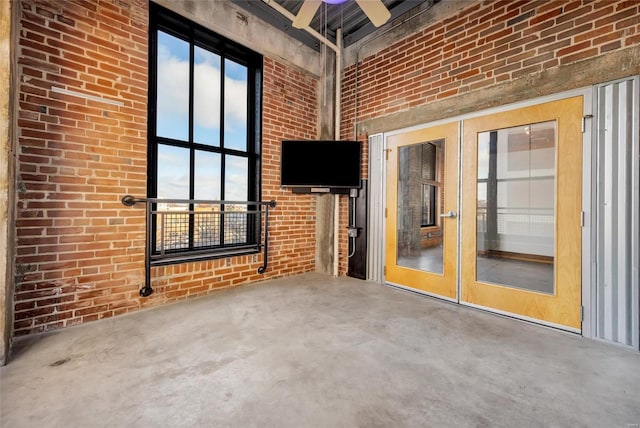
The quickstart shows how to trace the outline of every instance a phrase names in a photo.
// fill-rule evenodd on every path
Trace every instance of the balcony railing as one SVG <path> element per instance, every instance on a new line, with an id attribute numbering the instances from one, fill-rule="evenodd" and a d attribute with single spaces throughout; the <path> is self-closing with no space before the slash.
<path id="1" fill-rule="evenodd" d="M 128 195 L 122 198 L 122 203 L 127 206 L 133 206 L 137 204 L 145 204 L 146 214 L 145 258 L 145 285 L 140 291 L 141 296 L 146 297 L 153 292 L 151 285 L 151 267 L 155 266 L 188 262 L 217 258 L 257 253 L 263 251 L 263 265 L 258 268 L 258 274 L 266 272 L 268 259 L 268 233 L 269 209 L 277 206 L 274 200 L 266 202 L 181 199 L 139 198 Z"/>
<path id="2" fill-rule="evenodd" d="M 504 208 L 498 207 L 496 214 L 497 234 L 548 237 L 553 238 L 555 234 L 554 230 L 555 224 L 554 209 L 520 208 Z M 487 217 L 488 215 L 486 207 L 477 207 L 477 232 L 482 233 L 487 232 Z"/>

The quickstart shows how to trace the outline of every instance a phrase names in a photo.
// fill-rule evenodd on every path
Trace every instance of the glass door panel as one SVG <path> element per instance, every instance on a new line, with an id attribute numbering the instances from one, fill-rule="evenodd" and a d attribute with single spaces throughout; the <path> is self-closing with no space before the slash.
<path id="1" fill-rule="evenodd" d="M 555 199 L 556 121 L 549 121 L 478 133 L 477 168 L 477 200 L 476 281 L 497 284 L 550 294 L 554 294 Z"/>
<path id="2" fill-rule="evenodd" d="M 398 185 L 397 230 L 397 265 L 433 273 L 443 274 L 443 249 L 442 240 L 443 230 L 436 213 L 443 211 L 443 187 L 441 183 L 444 170 L 444 140 L 435 141 L 402 146 L 398 148 Z"/>

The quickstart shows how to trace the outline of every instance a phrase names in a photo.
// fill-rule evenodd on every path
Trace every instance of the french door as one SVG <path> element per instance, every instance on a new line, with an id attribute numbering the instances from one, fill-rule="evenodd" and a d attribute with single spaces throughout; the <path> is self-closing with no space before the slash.
<path id="1" fill-rule="evenodd" d="M 386 281 L 450 299 L 457 299 L 456 273 L 457 269 L 457 243 L 458 155 L 458 122 L 447 124 L 397 135 L 387 138 L 387 174 Z"/>
<path id="2" fill-rule="evenodd" d="M 583 102 L 582 97 L 575 97 L 390 136 L 387 140 L 387 234 L 386 281 L 474 306 L 571 330 L 581 330 L 581 213 L 582 143 L 581 122 Z M 458 167 L 458 143 L 462 144 L 462 161 Z M 461 138 L 457 134 L 461 122 L 463 131 Z M 461 193 L 458 207 L 458 188 Z"/>
<path id="3" fill-rule="evenodd" d="M 464 161 L 463 184 L 461 300 L 476 305 L 577 330 L 581 328 L 581 212 L 582 144 L 581 121 L 583 101 L 581 96 L 464 121 Z"/>

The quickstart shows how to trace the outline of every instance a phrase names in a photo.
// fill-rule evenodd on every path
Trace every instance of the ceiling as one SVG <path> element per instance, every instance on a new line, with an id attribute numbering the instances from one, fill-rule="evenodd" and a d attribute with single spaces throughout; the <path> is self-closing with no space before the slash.
<path id="1" fill-rule="evenodd" d="M 350 0 L 340 4 L 329 4 L 324 2 L 312 20 L 310 26 L 335 44 L 336 38 L 336 30 L 342 27 L 343 37 L 343 46 L 346 47 L 355 43 L 372 32 L 376 29 L 355 1 Z M 286 33 L 287 34 L 316 50 L 320 51 L 320 42 L 305 30 L 294 28 L 290 20 L 281 14 L 263 0 L 230 0 L 235 4 Z M 390 22 L 409 11 L 426 3 L 431 4 L 439 2 L 441 0 L 382 0 L 391 14 Z M 299 0 L 268 0 L 278 4 L 294 15 L 296 15 L 303 2 Z"/>

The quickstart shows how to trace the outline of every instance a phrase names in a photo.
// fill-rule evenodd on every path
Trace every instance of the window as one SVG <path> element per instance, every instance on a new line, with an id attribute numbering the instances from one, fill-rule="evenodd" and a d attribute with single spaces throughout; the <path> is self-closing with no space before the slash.
<path id="1" fill-rule="evenodd" d="M 436 226 L 436 186 L 429 184 L 423 184 L 423 196 L 422 215 L 421 226 L 425 227 Z"/>
<path id="2" fill-rule="evenodd" d="M 422 209 L 421 226 L 424 227 L 436 226 L 437 222 L 437 208 L 439 184 L 437 176 L 438 165 L 437 164 L 438 154 L 437 143 L 429 143 L 423 143 L 421 152 L 422 160 Z"/>
<path id="3" fill-rule="evenodd" d="M 205 204 L 193 200 L 255 201 L 260 197 L 260 125 L 262 56 L 222 37 L 169 11 L 151 3 L 148 145 L 149 149 L 148 196 L 165 200 L 192 200 L 189 204 L 173 202 L 158 203 L 154 208 L 154 253 L 205 251 L 215 254 L 233 254 L 233 250 L 256 245 L 259 216 L 247 214 L 247 204 Z"/>

